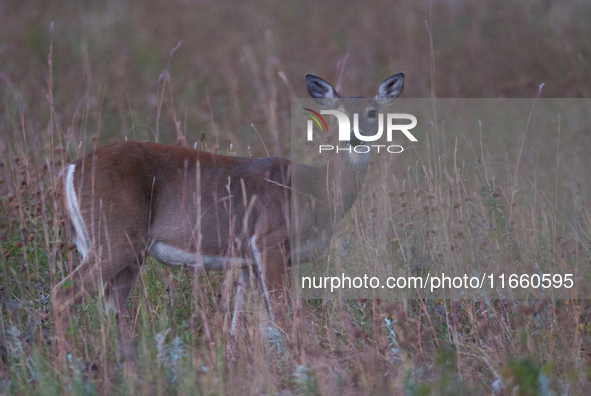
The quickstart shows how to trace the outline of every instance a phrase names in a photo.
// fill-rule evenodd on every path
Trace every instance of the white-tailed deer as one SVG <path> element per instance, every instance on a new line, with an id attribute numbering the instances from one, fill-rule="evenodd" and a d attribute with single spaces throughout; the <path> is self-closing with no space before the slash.
<path id="1" fill-rule="evenodd" d="M 71 304 L 79 303 L 85 293 L 94 292 L 103 284 L 107 305 L 119 311 L 123 310 L 147 255 L 173 267 L 187 266 L 206 271 L 214 270 L 241 269 L 233 323 L 234 327 L 244 300 L 243 285 L 249 283 L 251 272 L 257 277 L 255 284 L 264 291 L 271 315 L 287 306 L 285 289 L 287 268 L 291 265 L 292 252 L 296 254 L 298 263 L 308 261 L 318 256 L 330 238 L 336 224 L 354 204 L 368 165 L 369 153 L 342 152 L 334 155 L 326 166 L 316 167 L 294 164 L 283 158 L 248 159 L 223 156 L 176 146 L 142 142 L 117 142 L 101 147 L 67 166 L 58 181 L 62 207 L 74 232 L 76 245 L 83 259 L 80 265 L 65 279 L 54 287 L 52 293 L 58 341 L 63 345 Z M 377 129 L 376 117 L 382 107 L 391 104 L 403 91 L 404 75 L 400 72 L 380 84 L 376 97 L 354 101 L 356 108 L 351 109 L 330 84 L 315 76 L 306 75 L 308 93 L 322 105 L 351 114 L 358 113 L 360 133 L 372 136 Z M 290 247 L 290 223 L 292 198 L 303 213 L 298 225 L 301 248 Z M 351 133 L 351 146 L 363 144 Z"/>

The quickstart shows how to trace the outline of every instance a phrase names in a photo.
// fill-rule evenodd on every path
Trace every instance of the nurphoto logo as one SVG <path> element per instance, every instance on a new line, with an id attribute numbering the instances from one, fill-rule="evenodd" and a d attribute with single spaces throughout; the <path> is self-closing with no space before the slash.
<path id="1" fill-rule="evenodd" d="M 366 153 L 370 151 L 373 146 L 379 153 L 381 148 L 385 148 L 388 153 L 399 153 L 403 151 L 404 147 L 397 145 L 372 144 L 371 146 L 362 142 L 370 143 L 375 142 L 383 136 L 384 130 L 384 114 L 381 113 L 377 114 L 378 127 L 375 135 L 365 135 L 359 126 L 359 113 L 353 113 L 353 128 L 351 128 L 351 122 L 347 114 L 341 111 L 335 110 L 320 110 L 320 113 L 308 108 L 302 108 L 308 112 L 303 114 L 310 118 L 307 122 L 307 141 L 313 141 L 313 134 L 314 124 L 318 125 L 321 131 L 328 131 L 327 123 L 322 115 L 332 115 L 336 116 L 338 124 L 338 141 L 347 141 L 351 143 L 348 147 L 336 147 L 337 152 L 345 150 L 351 152 L 351 145 L 355 152 L 362 153 Z M 418 141 L 409 130 L 417 126 L 417 118 L 411 114 L 401 113 L 386 113 L 386 138 L 388 142 L 393 142 L 394 131 L 400 131 L 412 142 Z M 319 145 L 319 152 L 336 150 L 333 145 Z M 395 124 L 393 120 L 409 120 L 411 123 L 403 124 Z"/>

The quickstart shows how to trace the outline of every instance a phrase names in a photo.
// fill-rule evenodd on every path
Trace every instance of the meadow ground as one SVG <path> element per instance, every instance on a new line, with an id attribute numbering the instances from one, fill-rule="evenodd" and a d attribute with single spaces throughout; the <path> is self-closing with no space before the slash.
<path id="1" fill-rule="evenodd" d="M 591 89 L 591 7 L 588 3 L 446 2 L 403 3 L 379 2 L 270 2 L 110 1 L 105 3 L 26 1 L 0 3 L 0 394 L 231 394 L 334 395 L 384 394 L 407 395 L 586 395 L 591 384 L 591 308 L 583 269 L 589 266 L 591 231 L 588 204 L 591 191 L 587 177 L 590 162 L 589 103 L 583 99 L 567 101 L 547 98 L 587 98 Z M 381 81 L 400 70 L 406 72 L 405 98 L 527 98 L 495 123 L 438 121 L 421 131 L 419 143 L 395 158 L 373 156 L 366 187 L 335 238 L 339 245 L 318 262 L 366 263 L 417 274 L 457 266 L 484 271 L 493 268 L 513 268 L 516 273 L 579 273 L 579 293 L 518 299 L 511 295 L 456 298 L 353 299 L 324 294 L 322 299 L 292 301 L 293 314 L 280 338 L 266 332 L 267 317 L 261 297 L 251 296 L 247 328 L 241 337 L 231 337 L 229 329 L 237 274 L 203 274 L 169 269 L 150 259 L 128 303 L 125 325 L 118 329 L 114 317 L 105 313 L 100 293 L 78 306 L 71 332 L 71 351 L 63 361 L 56 357 L 50 289 L 79 263 L 79 255 L 65 236 L 54 197 L 53 174 L 60 166 L 113 139 L 150 140 L 245 156 L 290 155 L 290 98 L 307 96 L 303 75 L 310 72 L 333 82 L 340 92 L 370 96 Z M 487 107 L 487 101 L 442 100 L 438 105 Z"/>

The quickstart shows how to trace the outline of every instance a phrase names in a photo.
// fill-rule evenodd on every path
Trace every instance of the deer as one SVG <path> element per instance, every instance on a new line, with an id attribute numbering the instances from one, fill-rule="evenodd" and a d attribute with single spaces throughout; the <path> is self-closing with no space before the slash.
<path id="1" fill-rule="evenodd" d="M 103 286 L 106 307 L 117 314 L 123 311 L 148 255 L 167 266 L 192 268 L 196 271 L 223 271 L 235 269 L 240 271 L 232 322 L 233 332 L 239 322 L 245 299 L 245 288 L 252 284 L 264 296 L 271 320 L 288 309 L 287 272 L 294 262 L 310 262 L 321 255 L 339 222 L 352 207 L 359 194 L 369 163 L 369 152 L 338 152 L 331 157 L 326 165 L 317 167 L 294 163 L 279 157 L 255 159 L 225 156 L 183 147 L 150 142 L 120 141 L 102 146 L 65 166 L 57 180 L 56 189 L 60 195 L 59 204 L 82 260 L 76 268 L 52 289 L 56 337 L 60 353 L 64 352 L 66 331 L 71 321 L 70 306 L 80 303 L 87 293 L 95 293 Z M 358 115 L 358 131 L 364 135 L 373 135 L 377 129 L 376 117 L 382 108 L 393 103 L 404 90 L 404 73 L 398 73 L 385 80 L 379 87 L 376 96 L 347 102 L 327 81 L 310 74 L 305 75 L 309 95 L 324 107 Z M 292 214 L 298 224 L 298 245 L 290 238 Z M 358 139 L 351 130 L 350 146 L 366 144 Z M 297 215 L 292 210 L 292 204 L 297 205 Z"/>

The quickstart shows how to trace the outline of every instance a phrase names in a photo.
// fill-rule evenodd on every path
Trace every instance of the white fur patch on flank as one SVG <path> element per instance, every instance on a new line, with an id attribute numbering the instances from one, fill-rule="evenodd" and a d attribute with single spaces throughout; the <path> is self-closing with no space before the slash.
<path id="1" fill-rule="evenodd" d="M 196 253 L 189 252 L 178 249 L 163 242 L 157 240 L 151 247 L 149 253 L 155 258 L 163 264 L 175 267 L 180 267 L 184 265 L 194 268 L 197 262 L 198 257 Z M 245 258 L 218 256 L 202 256 L 201 258 L 205 271 L 220 271 L 235 268 L 244 268 L 248 266 L 250 261 Z"/>
<path id="2" fill-rule="evenodd" d="M 81 214 L 79 205 L 74 186 L 74 176 L 76 165 L 70 164 L 67 169 L 65 184 L 65 190 L 68 213 L 73 226 L 76 232 L 75 241 L 77 248 L 81 255 L 85 258 L 88 252 L 90 245 L 90 239 Z"/>

